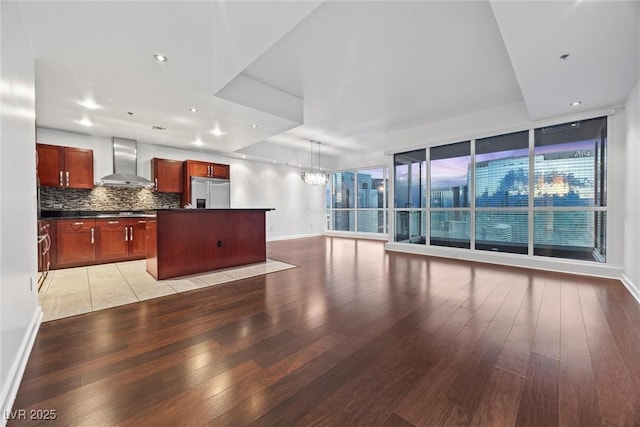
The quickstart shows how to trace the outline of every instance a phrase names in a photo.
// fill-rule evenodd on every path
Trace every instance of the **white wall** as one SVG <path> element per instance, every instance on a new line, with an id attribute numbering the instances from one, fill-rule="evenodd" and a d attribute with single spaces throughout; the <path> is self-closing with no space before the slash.
<path id="1" fill-rule="evenodd" d="M 389 133 L 385 137 L 385 142 L 388 152 L 408 151 L 415 148 L 423 148 L 427 146 L 457 142 L 467 139 L 506 133 L 514 129 L 525 127 L 531 123 L 526 106 L 523 101 L 511 103 L 429 123 L 404 129 Z"/>
<path id="2" fill-rule="evenodd" d="M 181 160 L 189 159 L 209 161 L 230 164 L 231 184 L 231 208 L 276 208 L 267 214 L 267 240 L 324 233 L 324 187 L 311 186 L 304 184 L 300 178 L 299 171 L 297 167 L 238 159 L 196 151 L 191 151 L 138 142 L 138 174 L 151 179 L 150 162 L 153 157 Z M 96 181 L 103 176 L 112 173 L 113 167 L 111 141 L 108 137 L 94 137 L 50 129 L 38 128 L 38 143 L 88 148 L 94 149 L 94 173 Z"/>
<path id="3" fill-rule="evenodd" d="M 6 424 L 5 415 L 12 406 L 42 314 L 38 303 L 36 278 L 37 270 L 36 241 L 37 231 L 35 164 L 35 109 L 34 62 L 15 3 L 2 2 L 0 11 L 1 27 L 1 82 L 0 170 L 0 371 L 2 414 L 0 424 Z M 30 280 L 34 280 L 33 288 Z"/>
<path id="4" fill-rule="evenodd" d="M 640 302 L 640 175 L 639 171 L 640 159 L 640 81 L 632 91 L 625 104 L 624 116 L 625 134 L 624 132 L 626 155 L 626 174 L 625 178 L 626 186 L 624 210 L 625 215 L 624 224 L 625 235 L 624 246 L 624 272 L 623 281 Z"/>

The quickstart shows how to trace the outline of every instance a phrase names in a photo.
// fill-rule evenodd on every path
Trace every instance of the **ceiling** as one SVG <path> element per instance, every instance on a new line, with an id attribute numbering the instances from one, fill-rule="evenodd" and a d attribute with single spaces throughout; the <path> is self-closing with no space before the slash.
<path id="1" fill-rule="evenodd" d="M 622 104 L 639 78 L 639 2 L 577 1 L 550 2 L 496 1 L 411 1 L 327 1 L 125 2 L 21 2 L 20 9 L 36 61 L 36 112 L 39 126 L 94 135 L 131 138 L 148 143 L 280 161 L 294 152 L 309 154 L 309 140 L 322 141 L 322 156 L 334 158 L 385 150 L 386 133 L 518 101 L 525 103 L 532 121 Z M 89 97 L 102 107 L 91 111 L 79 103 Z M 159 53 L 170 58 L 159 64 L 152 56 Z M 88 128 L 78 122 L 85 117 L 94 124 Z M 576 107 L 569 106 L 572 101 L 583 101 Z"/>

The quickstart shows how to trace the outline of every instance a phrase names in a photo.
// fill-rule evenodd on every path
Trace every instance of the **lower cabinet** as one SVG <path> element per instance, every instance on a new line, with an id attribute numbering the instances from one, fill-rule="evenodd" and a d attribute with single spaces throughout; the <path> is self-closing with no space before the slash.
<path id="1" fill-rule="evenodd" d="M 143 219 L 129 219 L 129 257 L 133 259 L 140 259 L 146 257 L 146 250 L 147 246 L 146 241 L 146 226 L 147 220 Z"/>
<path id="2" fill-rule="evenodd" d="M 56 268 L 77 266 L 138 259 L 143 259 L 146 255 L 146 238 L 145 231 L 146 219 L 138 218 L 112 218 L 110 219 L 84 220 L 58 220 L 56 230 Z"/>
<path id="3" fill-rule="evenodd" d="M 56 267 L 66 267 L 91 264 L 95 262 L 95 220 L 56 220 Z"/>
<path id="4" fill-rule="evenodd" d="M 125 219 L 115 219 L 104 219 L 96 220 L 96 261 L 105 262 L 129 260 L 144 258 L 146 254 L 145 226 L 146 220 L 137 218 Z"/>

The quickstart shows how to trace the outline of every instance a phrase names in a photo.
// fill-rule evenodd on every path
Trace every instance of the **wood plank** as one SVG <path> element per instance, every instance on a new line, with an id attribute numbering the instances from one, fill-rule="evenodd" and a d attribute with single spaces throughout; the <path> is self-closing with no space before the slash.
<path id="1" fill-rule="evenodd" d="M 493 368 L 488 381 L 480 394 L 480 398 L 471 421 L 470 425 L 475 426 L 482 426 L 515 425 L 519 403 L 524 384 L 524 378 L 497 368 Z"/>
<path id="2" fill-rule="evenodd" d="M 546 279 L 543 298 L 541 305 L 532 348 L 532 352 L 560 361 L 560 305 L 561 283 L 559 280 L 550 277 Z"/>
<path id="3" fill-rule="evenodd" d="M 603 422 L 608 425 L 640 425 L 640 401 L 638 393 L 625 366 L 625 361 L 617 345 L 593 287 L 578 287 L 589 350 L 595 378 L 595 383 L 600 412 Z M 637 361 L 628 361 L 628 363 L 637 363 Z"/>
<path id="4" fill-rule="evenodd" d="M 518 410 L 515 426 L 554 426 L 559 425 L 559 361 L 540 355 L 536 353 L 532 353 L 529 361 L 529 365 L 522 393 L 522 396 Z"/>
<path id="5" fill-rule="evenodd" d="M 559 407 L 559 417 L 560 425 L 601 425 L 602 421 L 598 405 L 598 401 L 588 345 L 577 287 L 574 283 L 563 281 L 561 291 L 562 310 L 561 315 L 561 349 L 560 372 Z"/>

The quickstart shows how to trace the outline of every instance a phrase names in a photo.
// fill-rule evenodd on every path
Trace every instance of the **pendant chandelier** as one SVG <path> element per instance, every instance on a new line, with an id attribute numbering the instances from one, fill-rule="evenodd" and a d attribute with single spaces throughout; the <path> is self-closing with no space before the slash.
<path id="1" fill-rule="evenodd" d="M 311 166 L 311 170 L 302 172 L 301 175 L 302 180 L 307 184 L 312 185 L 325 185 L 328 181 L 328 175 L 321 171 L 320 162 L 320 148 L 321 142 L 314 140 L 310 140 Z M 318 147 L 318 168 L 316 171 L 313 166 L 313 147 L 316 143 Z"/>

